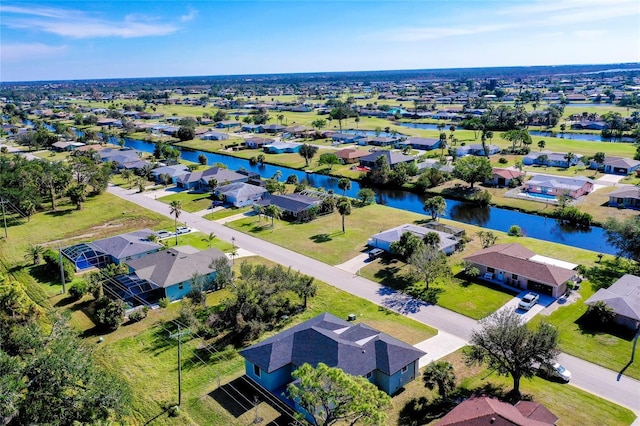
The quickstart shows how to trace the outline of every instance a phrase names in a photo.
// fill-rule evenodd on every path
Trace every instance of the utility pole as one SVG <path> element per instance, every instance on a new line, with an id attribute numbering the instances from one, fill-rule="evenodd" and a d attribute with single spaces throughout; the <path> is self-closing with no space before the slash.
<path id="1" fill-rule="evenodd" d="M 170 338 L 177 338 L 178 342 L 178 406 L 182 405 L 181 404 L 181 336 L 190 334 L 190 331 L 188 330 L 181 332 L 178 324 L 178 332 L 176 333 L 170 334 Z"/>
<path id="2" fill-rule="evenodd" d="M 66 287 L 64 271 L 63 260 L 63 259 L 60 246 L 58 243 L 59 259 L 59 264 L 61 280 L 62 288 L 62 294 L 66 293 Z"/>
<path id="3" fill-rule="evenodd" d="M 4 226 L 5 234 L 5 238 L 8 238 L 7 224 L 6 221 L 5 205 L 5 201 L 4 199 L 0 199 L 0 203 L 2 206 L 2 214 Z"/>

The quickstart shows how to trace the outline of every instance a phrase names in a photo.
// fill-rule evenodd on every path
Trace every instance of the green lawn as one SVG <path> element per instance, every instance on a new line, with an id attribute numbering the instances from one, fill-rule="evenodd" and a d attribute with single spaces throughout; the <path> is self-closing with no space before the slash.
<path id="1" fill-rule="evenodd" d="M 168 321 L 177 317 L 180 309 L 180 303 L 173 303 L 166 309 L 151 311 L 148 318 L 138 323 L 123 326 L 115 332 L 105 335 L 103 343 L 97 344 L 95 336 L 88 337 L 86 342 L 96 346 L 96 359 L 107 368 L 122 375 L 132 387 L 134 396 L 132 412 L 125 420 L 127 424 L 140 425 L 158 416 L 152 423 L 160 425 L 187 424 L 218 424 L 241 425 L 249 424 L 253 418 L 252 404 L 246 404 L 247 413 L 231 413 L 224 408 L 234 406 L 233 401 L 223 398 L 225 392 L 218 388 L 218 383 L 231 387 L 227 383 L 244 373 L 244 362 L 232 346 L 215 347 L 215 340 L 205 341 L 193 335 L 184 338 L 182 348 L 182 381 L 183 403 L 178 418 L 168 418 L 163 409 L 177 401 L 177 342 L 167 336 L 176 329 Z M 344 319 L 351 312 L 358 314 L 358 320 L 411 344 L 417 343 L 435 335 L 436 330 L 318 281 L 318 294 L 309 301 L 308 309 L 290 320 L 286 328 L 326 311 Z M 216 305 L 229 294 L 224 290 L 209 295 L 207 302 L 210 307 Z M 260 405 L 261 416 L 267 418 L 275 415 L 270 408 Z M 269 263 L 262 258 L 249 258 L 250 262 Z M 262 336 L 260 340 L 274 332 Z"/>
<path id="2" fill-rule="evenodd" d="M 205 250 L 211 248 L 208 240 L 208 235 L 200 232 L 192 232 L 187 234 L 178 235 L 178 246 L 188 245 L 201 250 Z M 230 252 L 234 249 L 231 243 L 215 238 L 211 242 L 211 247 L 215 247 L 224 252 Z M 168 247 L 175 247 L 175 236 L 161 240 Z"/>
<path id="3" fill-rule="evenodd" d="M 174 201 L 180 201 L 182 204 L 182 209 L 187 212 L 195 212 L 204 210 L 211 206 L 212 200 L 210 193 L 206 193 L 185 191 L 174 193 L 157 199 L 165 204 L 169 204 Z"/>
<path id="4" fill-rule="evenodd" d="M 259 221 L 258 216 L 241 219 L 227 224 L 232 228 L 266 240 L 332 265 L 339 264 L 356 256 L 364 250 L 368 238 L 372 235 L 383 230 L 405 223 L 411 223 L 425 217 L 418 214 L 377 205 L 371 205 L 361 208 L 353 208 L 351 215 L 345 217 L 345 226 L 346 232 L 342 234 L 341 223 L 341 216 L 337 213 L 322 216 L 310 222 L 302 224 L 280 221 L 274 221 L 274 227 L 271 226 L 271 220 L 263 218 Z"/>
<path id="5" fill-rule="evenodd" d="M 212 221 L 221 219 L 250 211 L 253 209 L 249 206 L 247 207 L 238 208 L 234 207 L 227 207 L 221 210 L 216 211 L 208 214 L 202 217 L 208 220 L 212 220 Z"/>

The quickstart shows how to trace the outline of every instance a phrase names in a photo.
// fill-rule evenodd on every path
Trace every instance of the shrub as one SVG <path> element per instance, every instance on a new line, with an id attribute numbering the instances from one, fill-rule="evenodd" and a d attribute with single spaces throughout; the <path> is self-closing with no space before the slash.
<path id="1" fill-rule="evenodd" d="M 472 200 L 479 205 L 484 206 L 488 205 L 491 201 L 492 196 L 491 195 L 491 194 L 487 189 L 476 194 L 472 197 Z"/>
<path id="2" fill-rule="evenodd" d="M 508 231 L 508 235 L 513 236 L 521 237 L 523 234 L 520 226 L 516 225 L 512 225 L 509 229 Z"/>
<path id="3" fill-rule="evenodd" d="M 80 299 L 87 293 L 88 289 L 88 285 L 84 280 L 80 280 L 78 281 L 77 281 L 69 288 L 68 293 L 73 299 L 78 300 Z"/>
<path id="4" fill-rule="evenodd" d="M 98 325 L 103 328 L 112 331 L 117 329 L 123 323 L 126 308 L 124 302 L 121 300 L 117 300 L 113 301 L 105 297 L 104 297 L 96 301 L 96 309 L 95 314 Z"/>
<path id="5" fill-rule="evenodd" d="M 60 265 L 59 261 L 60 257 L 59 252 L 52 249 L 46 249 L 42 256 L 45 262 L 45 270 L 50 274 L 54 276 L 59 276 L 60 272 Z M 75 274 L 75 267 L 66 258 L 62 258 L 63 266 L 63 270 L 65 281 L 69 282 L 74 280 Z"/>
<path id="6" fill-rule="evenodd" d="M 128 318 L 130 322 L 138 322 L 145 318 L 146 316 L 146 312 L 140 309 L 139 309 L 129 313 Z"/>
<path id="7" fill-rule="evenodd" d="M 159 299 L 158 303 L 161 308 L 167 308 L 171 302 L 169 298 L 165 297 L 160 299 Z"/>
<path id="8" fill-rule="evenodd" d="M 602 301 L 598 301 L 592 305 L 588 306 L 585 316 L 589 324 L 596 326 L 603 326 L 614 320 L 615 314 L 613 309 Z"/>
<path id="9" fill-rule="evenodd" d="M 507 164 L 508 162 L 508 160 L 506 158 L 502 157 L 500 159 L 499 157 L 498 163 L 503 164 Z"/>

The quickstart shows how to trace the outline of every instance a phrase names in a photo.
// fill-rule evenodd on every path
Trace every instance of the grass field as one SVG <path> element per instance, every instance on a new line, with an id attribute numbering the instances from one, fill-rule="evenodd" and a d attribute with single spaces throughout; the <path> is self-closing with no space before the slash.
<path id="1" fill-rule="evenodd" d="M 213 200 L 210 193 L 206 193 L 186 191 L 183 191 L 172 194 L 157 199 L 165 204 L 169 204 L 174 201 L 180 201 L 182 205 L 182 209 L 187 212 L 195 212 L 204 210 L 210 207 Z"/>

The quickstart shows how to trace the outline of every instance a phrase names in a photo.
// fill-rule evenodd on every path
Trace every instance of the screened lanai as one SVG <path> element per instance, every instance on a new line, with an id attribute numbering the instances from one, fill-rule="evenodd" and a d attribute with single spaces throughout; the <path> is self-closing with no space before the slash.
<path id="1" fill-rule="evenodd" d="M 89 245 L 84 243 L 80 243 L 63 249 L 61 251 L 62 255 L 73 263 L 77 271 L 81 271 L 93 268 L 101 268 L 106 266 L 110 263 L 110 256 L 107 254 L 95 249 Z"/>
<path id="2" fill-rule="evenodd" d="M 133 273 L 128 275 L 119 275 L 114 278 L 103 283 L 104 286 L 109 288 L 110 292 L 116 294 L 126 302 L 129 306 L 136 306 L 144 304 L 148 305 L 157 303 L 159 299 L 165 296 L 164 289 L 149 281 L 138 277 Z"/>

